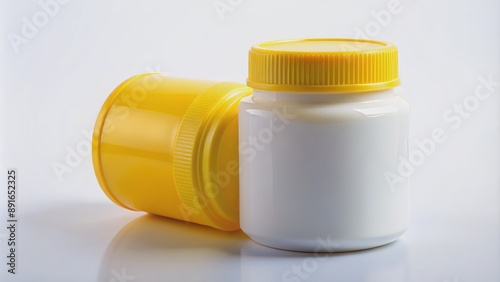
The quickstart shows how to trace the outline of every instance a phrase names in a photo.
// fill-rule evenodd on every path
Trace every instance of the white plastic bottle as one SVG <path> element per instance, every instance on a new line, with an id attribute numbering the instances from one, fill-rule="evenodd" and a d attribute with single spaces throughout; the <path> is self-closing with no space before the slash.
<path id="1" fill-rule="evenodd" d="M 380 41 L 345 39 L 303 39 L 301 40 L 275 41 L 252 46 L 249 56 L 249 68 L 248 85 L 254 89 L 253 96 L 244 98 L 239 107 L 240 177 L 240 218 L 242 230 L 258 243 L 280 249 L 316 252 L 347 251 L 371 248 L 392 242 L 405 232 L 408 221 L 408 190 L 406 180 L 396 174 L 400 159 L 408 159 L 408 103 L 393 88 L 399 85 L 397 49 L 394 45 Z"/>

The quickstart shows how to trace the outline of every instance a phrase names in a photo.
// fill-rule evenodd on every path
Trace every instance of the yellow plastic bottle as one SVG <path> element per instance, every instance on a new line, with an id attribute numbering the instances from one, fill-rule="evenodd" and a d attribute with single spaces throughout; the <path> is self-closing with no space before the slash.
<path id="1" fill-rule="evenodd" d="M 94 168 L 100 185 L 108 197 L 117 204 L 123 207 L 201 224 L 224 230 L 239 230 L 238 153 L 238 140 L 237 112 L 239 103 L 242 98 L 251 94 L 252 90 L 245 85 L 228 82 L 222 83 L 189 79 L 173 78 L 160 73 L 149 73 L 132 77 L 125 81 L 113 91 L 103 105 L 96 122 L 93 137 L 93 158 Z"/>

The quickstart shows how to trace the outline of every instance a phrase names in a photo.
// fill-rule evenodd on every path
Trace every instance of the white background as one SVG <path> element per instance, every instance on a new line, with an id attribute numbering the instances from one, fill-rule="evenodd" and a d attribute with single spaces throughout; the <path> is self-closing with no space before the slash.
<path id="1" fill-rule="evenodd" d="M 500 281 L 499 110 L 500 85 L 491 88 L 489 97 L 479 100 L 472 97 L 482 78 L 500 81 L 500 2 L 463 0 L 291 1 L 237 0 L 159 1 L 69 1 L 44 19 L 42 6 L 36 1 L 0 0 L 0 42 L 1 164 L 0 179 L 6 182 L 6 168 L 18 169 L 18 275 L 8 274 L 6 263 L 6 183 L 0 185 L 1 214 L 0 281 L 288 281 Z M 418 151 L 417 141 L 432 137 L 433 130 L 444 130 L 447 139 L 420 161 L 411 174 L 411 226 L 405 235 L 395 243 L 372 250 L 319 257 L 309 254 L 280 251 L 260 246 L 240 232 L 228 233 L 124 210 L 111 203 L 102 193 L 93 173 L 88 136 L 102 103 L 114 87 L 131 75 L 158 70 L 179 77 L 245 82 L 247 53 L 251 45 L 268 40 L 308 37 L 357 37 L 360 30 L 365 37 L 390 41 L 399 47 L 402 85 L 399 89 L 412 105 L 410 152 Z M 71 170 L 58 177 L 53 168 L 56 163 L 70 165 Z M 37 31 L 22 35 L 26 21 L 38 23 Z M 463 117 L 452 111 L 465 101 L 469 105 Z M 65 158 L 73 149 L 81 156 L 68 163 Z M 455 117 L 452 122 L 442 117 L 447 114 Z M 22 44 L 13 39 L 23 36 Z"/>

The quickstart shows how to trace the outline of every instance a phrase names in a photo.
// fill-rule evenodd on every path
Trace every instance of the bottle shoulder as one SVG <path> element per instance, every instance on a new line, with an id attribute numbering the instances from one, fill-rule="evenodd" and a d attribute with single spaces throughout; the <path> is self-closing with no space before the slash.
<path id="1" fill-rule="evenodd" d="M 329 99 L 325 97 L 318 97 L 318 99 L 306 100 L 279 100 L 281 99 L 269 100 L 255 99 L 255 96 L 246 97 L 241 101 L 239 109 L 240 114 L 267 116 L 271 113 L 285 110 L 289 113 L 297 117 L 327 119 L 345 119 L 354 118 L 375 117 L 406 114 L 409 112 L 410 108 L 409 104 L 403 96 L 396 92 L 391 92 L 390 95 L 386 95 L 359 97 L 353 99 L 337 97 L 333 99 Z"/>

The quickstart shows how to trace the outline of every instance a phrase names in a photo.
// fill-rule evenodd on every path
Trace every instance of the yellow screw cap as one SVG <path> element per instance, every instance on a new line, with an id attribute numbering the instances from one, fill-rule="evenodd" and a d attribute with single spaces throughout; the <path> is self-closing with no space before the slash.
<path id="1" fill-rule="evenodd" d="M 272 91 L 305 92 L 355 92 L 379 90 L 396 87 L 401 83 L 398 74 L 398 52 L 396 46 L 390 43 L 372 40 L 324 38 L 316 39 L 282 40 L 258 44 L 252 47 L 249 53 L 249 75 L 247 81 L 248 86 L 257 89 Z"/>

